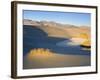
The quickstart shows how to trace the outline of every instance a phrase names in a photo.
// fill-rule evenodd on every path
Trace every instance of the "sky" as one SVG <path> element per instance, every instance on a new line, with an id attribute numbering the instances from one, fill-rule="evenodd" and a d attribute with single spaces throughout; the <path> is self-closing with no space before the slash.
<path id="1" fill-rule="evenodd" d="M 34 20 L 39 21 L 53 21 L 59 23 L 65 24 L 69 24 L 79 26 L 90 26 L 91 24 L 91 14 L 89 13 L 82 13 L 68 12 L 63 12 L 49 11 L 36 11 L 32 10 L 34 11 L 30 10 L 24 10 L 23 13 L 23 18 L 26 19 Z"/>

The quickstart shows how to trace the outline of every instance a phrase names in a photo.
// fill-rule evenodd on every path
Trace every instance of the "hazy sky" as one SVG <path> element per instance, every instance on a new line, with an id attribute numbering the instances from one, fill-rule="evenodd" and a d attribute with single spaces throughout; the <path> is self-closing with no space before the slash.
<path id="1" fill-rule="evenodd" d="M 54 12 L 48 11 L 38 11 L 24 10 L 23 13 L 24 14 L 23 17 L 25 19 L 35 20 L 40 21 L 54 21 L 55 22 L 67 24 L 76 25 L 80 26 L 81 25 L 90 26 L 91 24 L 91 14 L 89 13 L 81 13 L 67 12 L 56 12 L 52 11 Z"/>

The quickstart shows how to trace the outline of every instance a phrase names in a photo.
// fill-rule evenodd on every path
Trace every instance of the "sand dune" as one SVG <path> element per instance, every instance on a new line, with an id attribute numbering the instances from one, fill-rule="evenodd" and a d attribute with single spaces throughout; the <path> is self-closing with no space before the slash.
<path id="1" fill-rule="evenodd" d="M 24 25 L 32 25 L 34 28 L 34 26 L 37 27 L 42 30 L 46 33 L 47 33 L 49 37 L 54 37 L 65 38 L 66 40 L 66 38 L 70 39 L 74 44 L 75 42 L 80 45 L 87 46 L 87 45 L 90 46 L 91 45 L 90 41 L 91 43 L 91 34 L 90 27 L 86 26 L 80 26 L 82 27 L 73 25 L 66 24 L 62 24 L 50 21 L 39 21 L 41 22 L 37 21 L 29 20 L 24 20 Z"/>
<path id="2" fill-rule="evenodd" d="M 89 66 L 91 62 L 90 63 L 91 59 L 90 61 L 90 56 L 86 55 L 80 55 L 76 54 L 78 55 L 72 54 L 71 56 L 69 52 L 69 55 L 68 53 L 64 54 L 66 55 L 62 54 L 55 53 L 47 49 L 46 50 L 42 49 L 31 49 L 31 51 L 30 51 L 24 56 L 23 61 L 23 68 L 26 69 L 42 68 L 46 68 L 61 67 L 68 67 L 83 66 Z M 38 22 L 40 21 L 24 20 L 24 25 L 32 25 L 30 26 L 34 28 L 35 27 L 36 27 L 44 31 L 48 36 L 49 37 L 53 37 L 57 38 L 56 37 L 60 38 L 69 39 L 72 41 L 70 44 L 69 42 L 69 45 L 73 45 L 73 43 L 72 42 L 78 43 L 80 44 L 82 40 L 80 39 L 85 38 L 89 38 L 90 40 L 90 27 L 84 26 L 85 27 L 73 26 L 75 25 L 62 24 L 54 22 L 42 21 Z M 88 36 L 84 36 L 84 34 L 86 35 Z M 85 43 L 86 45 L 86 42 Z"/>
<path id="3" fill-rule="evenodd" d="M 24 62 L 23 66 L 24 64 L 24 69 L 28 69 L 39 68 L 48 68 L 59 67 L 63 67 L 61 66 L 66 67 L 70 67 L 81 66 L 85 66 L 90 65 L 90 56 L 82 55 L 67 55 L 54 53 L 50 51 L 49 52 L 42 49 L 42 52 L 39 48 L 37 51 L 36 49 L 34 53 L 34 50 L 29 52 L 25 57 L 24 55 Z"/>

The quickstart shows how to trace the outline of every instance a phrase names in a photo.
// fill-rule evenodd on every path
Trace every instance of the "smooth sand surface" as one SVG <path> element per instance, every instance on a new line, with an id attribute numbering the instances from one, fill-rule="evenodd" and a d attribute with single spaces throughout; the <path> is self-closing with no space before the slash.
<path id="1" fill-rule="evenodd" d="M 52 54 L 45 54 L 47 55 L 43 54 L 35 54 L 30 57 L 30 53 L 29 53 L 25 56 L 24 57 L 23 61 L 24 59 L 23 64 L 24 62 L 23 67 L 24 69 L 28 69 L 41 68 L 48 68 L 63 67 L 73 67 L 77 66 L 75 67 L 80 66 L 89 66 L 90 64 L 90 56 L 82 55 L 71 55 L 67 54 L 69 55 L 59 54 L 54 53 Z"/>

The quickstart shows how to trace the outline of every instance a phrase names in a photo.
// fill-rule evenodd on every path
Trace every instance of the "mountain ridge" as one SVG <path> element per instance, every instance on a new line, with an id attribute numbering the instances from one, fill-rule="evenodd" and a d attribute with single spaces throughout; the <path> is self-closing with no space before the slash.
<path id="1" fill-rule="evenodd" d="M 38 21 L 25 19 L 24 18 L 23 23 L 24 25 L 28 25 L 35 26 L 41 29 L 49 35 L 47 36 L 51 36 L 54 37 L 52 36 L 57 37 L 59 37 L 68 38 L 66 37 L 71 38 L 81 34 L 87 34 L 87 35 L 90 39 L 90 27 L 86 26 L 81 27 L 67 24 L 65 24 L 67 25 L 58 23 L 51 21 Z"/>

